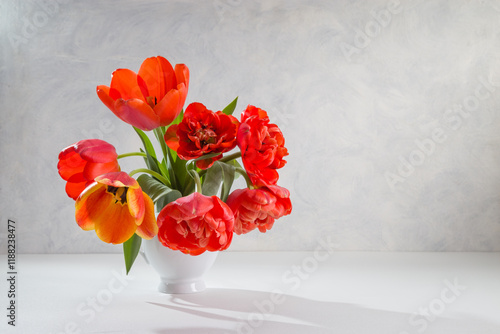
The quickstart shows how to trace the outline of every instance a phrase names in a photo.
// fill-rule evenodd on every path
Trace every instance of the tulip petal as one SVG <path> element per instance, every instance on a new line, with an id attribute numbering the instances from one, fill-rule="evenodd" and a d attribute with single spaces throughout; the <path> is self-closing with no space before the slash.
<path id="1" fill-rule="evenodd" d="M 136 73 L 128 69 L 119 69 L 113 72 L 110 87 L 109 96 L 115 101 L 120 98 L 125 100 L 134 99 L 139 99 L 145 101 L 145 98 L 140 87 L 138 82 L 138 78 Z"/>
<path id="2" fill-rule="evenodd" d="M 199 192 L 193 192 L 190 196 L 182 197 L 175 201 L 178 206 L 179 213 L 182 215 L 183 219 L 190 219 L 202 216 L 213 208 L 214 204 L 211 198 L 198 193 Z"/>
<path id="3" fill-rule="evenodd" d="M 181 95 L 179 91 L 174 89 L 169 91 L 158 103 L 154 108 L 154 112 L 158 117 L 160 121 L 160 126 L 166 126 L 170 124 L 180 113 L 182 109 L 183 103 L 181 105 Z"/>
<path id="4" fill-rule="evenodd" d="M 116 187 L 129 187 L 135 189 L 140 188 L 139 184 L 135 179 L 131 177 L 125 172 L 113 172 L 98 176 L 94 180 L 105 185 Z"/>
<path id="5" fill-rule="evenodd" d="M 83 172 L 86 164 L 86 161 L 81 158 L 79 154 L 75 152 L 74 145 L 63 150 L 59 155 L 59 161 L 57 166 L 59 174 L 66 181 L 74 174 Z"/>
<path id="6" fill-rule="evenodd" d="M 149 96 L 156 98 L 157 102 L 163 98 L 167 92 L 176 87 L 176 78 L 174 70 L 169 61 L 163 57 L 160 56 L 156 57 L 150 57 L 142 62 L 138 75 L 144 80 L 147 87 Z"/>
<path id="7" fill-rule="evenodd" d="M 179 139 L 177 136 L 177 129 L 178 125 L 174 124 L 169 127 L 166 131 L 165 136 L 164 134 L 164 139 L 168 147 L 174 151 L 176 151 L 179 147 Z"/>
<path id="8" fill-rule="evenodd" d="M 152 238 L 158 234 L 158 227 L 155 215 L 154 204 L 150 197 L 145 193 L 143 192 L 144 201 L 145 205 L 145 211 L 144 218 L 141 225 L 137 227 L 136 234 L 143 238 L 148 240 Z"/>
<path id="9" fill-rule="evenodd" d="M 212 113 L 206 107 L 206 106 L 201 103 L 197 102 L 193 102 L 188 105 L 185 110 L 184 114 L 184 118 L 188 119 L 192 118 L 196 118 L 199 115 L 207 114 Z"/>
<path id="10" fill-rule="evenodd" d="M 76 200 L 75 205 L 75 219 L 78 225 L 84 230 L 91 230 L 95 228 L 95 222 L 92 216 L 93 212 L 96 208 L 95 204 L 101 203 L 100 204 L 105 206 L 109 203 L 106 203 L 106 187 L 96 182 L 94 182 L 85 189 Z M 94 198 L 94 201 L 89 202 L 89 198 Z M 97 209 L 101 208 L 103 207 L 98 206 Z M 97 202 L 95 199 L 97 197 Z"/>
<path id="11" fill-rule="evenodd" d="M 81 157 L 87 161 L 91 162 L 100 163 L 107 163 L 117 159 L 117 154 L 114 146 L 105 141 L 98 139 L 87 139 L 78 142 L 74 144 L 76 153 L 80 154 Z"/>
<path id="12" fill-rule="evenodd" d="M 129 213 L 135 220 L 135 225 L 142 225 L 145 213 L 145 204 L 143 192 L 141 188 L 138 188 L 128 188 L 127 194 L 126 196 Z"/>
<path id="13" fill-rule="evenodd" d="M 176 64 L 175 67 L 175 72 L 177 84 L 184 84 L 186 91 L 187 91 L 187 87 L 189 87 L 189 71 L 188 67 L 184 64 Z M 187 96 L 187 92 L 186 93 Z"/>
<path id="14" fill-rule="evenodd" d="M 115 161 L 117 160 L 106 163 L 98 163 L 88 162 L 83 171 L 83 177 L 88 180 L 93 180 L 98 176 L 108 173 L 112 172 L 116 172 L 120 171 L 120 167 L 117 161 Z"/>
<path id="15" fill-rule="evenodd" d="M 76 200 L 81 193 L 86 187 L 87 183 L 86 181 L 77 183 L 69 182 L 67 183 L 65 189 L 68 196 L 74 200 Z"/>
<path id="16" fill-rule="evenodd" d="M 119 118 L 125 122 L 138 128 L 145 131 L 149 131 L 154 129 L 160 126 L 160 121 L 158 117 L 150 106 L 141 100 L 137 99 L 133 99 L 126 101 L 122 99 L 115 100 L 114 112 Z"/>
<path id="17" fill-rule="evenodd" d="M 220 155 L 213 157 L 196 161 L 196 167 L 201 168 L 199 169 L 205 170 L 211 167 L 214 163 L 216 161 L 222 158 L 223 156 L 221 153 Z"/>
<path id="18" fill-rule="evenodd" d="M 110 110 L 114 110 L 114 99 L 110 97 L 110 87 L 103 85 L 99 85 L 96 89 L 98 97 Z"/>
<path id="19" fill-rule="evenodd" d="M 133 217 L 129 213 L 127 206 L 116 203 L 109 203 L 105 210 L 100 211 L 98 216 L 94 217 L 95 223 L 95 230 L 98 237 L 105 242 L 115 244 L 120 244 L 128 240 L 135 233 L 137 226 Z"/>

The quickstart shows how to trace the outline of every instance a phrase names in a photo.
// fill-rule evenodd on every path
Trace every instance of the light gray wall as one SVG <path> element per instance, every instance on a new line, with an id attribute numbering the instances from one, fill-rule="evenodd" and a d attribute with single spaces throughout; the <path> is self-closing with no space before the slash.
<path id="1" fill-rule="evenodd" d="M 82 232 L 74 221 L 73 201 L 67 197 L 56 169 L 58 151 L 83 138 L 98 137 L 113 143 L 121 153 L 137 150 L 141 144 L 131 128 L 117 119 L 96 97 L 95 86 L 109 83 L 112 71 L 117 68 L 138 69 L 144 58 L 161 54 L 173 63 L 186 63 L 192 74 L 187 103 L 197 101 L 216 111 L 239 95 L 238 115 L 248 103 L 264 108 L 283 131 L 290 154 L 287 166 L 281 170 L 280 184 L 291 190 L 294 209 L 292 215 L 278 221 L 270 232 L 235 236 L 231 250 L 313 250 L 323 242 L 334 244 L 338 250 L 418 251 L 500 251 L 500 0 L 471 1 L 459 0 L 409 1 L 243 0 L 179 1 L 1 1 L 0 6 L 1 43 L 0 94 L 1 107 L 0 140 L 1 193 L 0 197 L 2 245 L 0 252 L 5 253 L 6 219 L 15 219 L 19 253 L 121 252 L 121 247 L 102 244 L 92 232 Z M 121 164 L 125 171 L 142 166 L 140 160 L 131 159 Z"/>

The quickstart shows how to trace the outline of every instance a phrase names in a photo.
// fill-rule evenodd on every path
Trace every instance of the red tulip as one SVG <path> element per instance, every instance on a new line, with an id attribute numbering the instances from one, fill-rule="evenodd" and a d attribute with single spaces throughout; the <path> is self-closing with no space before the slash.
<path id="1" fill-rule="evenodd" d="M 186 109 L 181 123 L 177 125 L 171 125 L 165 134 L 165 140 L 168 146 L 176 152 L 180 158 L 186 160 L 195 159 L 207 154 L 214 153 L 221 153 L 220 155 L 207 159 L 197 161 L 197 166 L 202 169 L 209 168 L 214 162 L 222 157 L 222 153 L 232 150 L 236 145 L 236 135 L 239 122 L 235 117 L 225 114 L 220 111 L 216 112 L 209 111 L 202 103 L 191 103 Z"/>
<path id="2" fill-rule="evenodd" d="M 257 228 L 261 233 L 271 229 L 276 219 L 291 213 L 292 207 L 291 202 L 289 198 L 290 194 L 288 190 L 282 187 L 275 185 L 271 185 L 255 189 L 238 189 L 230 194 L 226 202 L 233 212 L 235 217 L 234 232 L 239 235 L 247 233 Z"/>
<path id="3" fill-rule="evenodd" d="M 145 59 L 141 66 L 138 74 L 128 69 L 118 69 L 113 72 L 110 87 L 102 85 L 97 86 L 97 93 L 102 102 L 123 121 L 145 131 L 152 130 L 160 126 L 167 126 L 178 116 L 184 105 L 188 91 L 189 79 L 189 69 L 183 64 L 177 64 L 174 69 L 167 59 L 159 56 Z"/>
<path id="4" fill-rule="evenodd" d="M 232 240 L 234 219 L 233 214 L 230 208 L 216 196 L 207 197 L 196 192 L 185 197 L 181 197 L 175 201 L 168 204 L 162 209 L 158 216 L 158 225 L 159 229 L 158 236 L 160 242 L 165 246 L 175 250 L 179 250 L 184 253 L 192 255 L 198 255 L 206 251 L 221 251 L 228 248 Z"/>
<path id="5" fill-rule="evenodd" d="M 92 183 L 97 176 L 107 173 L 121 171 L 117 161 L 117 154 L 114 146 L 102 140 L 96 139 L 89 139 L 80 141 L 62 150 L 59 155 L 59 161 L 57 166 L 60 176 L 67 181 L 66 188 L 66 194 L 75 200 L 86 187 Z"/>
<path id="6" fill-rule="evenodd" d="M 154 211 L 154 204 L 150 197 L 143 192 L 137 181 L 124 172 L 114 172 L 105 174 L 97 177 L 95 182 L 85 189 L 75 202 L 76 212 L 76 221 L 83 230 L 95 230 L 98 237 L 104 242 L 118 244 L 125 242 L 135 233 L 145 239 L 152 239 L 158 232 Z"/>
<path id="7" fill-rule="evenodd" d="M 270 123 L 266 111 L 256 107 L 249 105 L 242 115 L 240 125 L 237 136 L 237 143 L 241 151 L 242 159 L 245 169 L 253 184 L 258 187 L 268 185 L 273 185 L 277 183 L 279 176 L 276 170 L 284 166 L 286 162 L 283 157 L 289 154 L 284 145 L 284 138 L 281 131 L 277 125 Z"/>

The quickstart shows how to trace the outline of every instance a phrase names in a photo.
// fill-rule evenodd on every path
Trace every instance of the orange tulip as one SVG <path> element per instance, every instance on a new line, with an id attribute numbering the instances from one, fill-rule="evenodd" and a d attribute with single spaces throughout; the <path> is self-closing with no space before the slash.
<path id="1" fill-rule="evenodd" d="M 95 182 L 86 188 L 77 199 L 75 204 L 76 210 L 76 221 L 83 230 L 95 230 L 98 237 L 104 242 L 118 244 L 125 242 L 135 233 L 145 239 L 151 239 L 159 232 L 154 212 L 154 204 L 150 197 L 143 192 L 137 181 L 124 172 L 112 172 L 96 177 Z"/>
<path id="2" fill-rule="evenodd" d="M 101 85 L 97 86 L 97 93 L 102 102 L 118 117 L 125 122 L 145 131 L 152 130 L 160 126 L 167 126 L 178 116 L 184 105 L 188 91 L 189 79 L 189 70 L 185 64 L 177 64 L 174 69 L 167 59 L 158 56 L 145 59 L 137 74 L 129 69 L 118 69 L 113 72 L 110 86 Z"/>

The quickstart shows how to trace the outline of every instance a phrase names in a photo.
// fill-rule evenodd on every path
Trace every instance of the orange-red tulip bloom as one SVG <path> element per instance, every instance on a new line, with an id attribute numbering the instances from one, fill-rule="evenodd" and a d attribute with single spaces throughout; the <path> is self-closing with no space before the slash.
<path id="1" fill-rule="evenodd" d="M 97 93 L 102 102 L 123 121 L 145 131 L 152 130 L 160 126 L 167 126 L 178 116 L 184 105 L 188 91 L 189 79 L 189 71 L 187 66 L 183 64 L 177 64 L 174 69 L 167 59 L 158 56 L 145 59 L 137 74 L 129 69 L 118 69 L 113 72 L 110 86 L 101 85 L 97 86 Z"/>
<path id="2" fill-rule="evenodd" d="M 75 200 L 85 188 L 91 184 L 97 176 L 107 173 L 120 171 L 120 167 L 117 161 L 117 154 L 114 146 L 102 140 L 96 139 L 82 140 L 62 150 L 59 155 L 59 161 L 57 166 L 60 176 L 67 181 L 66 188 L 66 192 L 68 196 Z"/>
<path id="3" fill-rule="evenodd" d="M 245 169 L 253 184 L 257 187 L 276 184 L 279 177 L 277 170 L 285 165 L 286 161 L 282 158 L 289 154 L 284 145 L 285 140 L 281 131 L 276 124 L 270 123 L 267 112 L 250 104 L 241 116 L 241 122 L 237 136 L 237 143 L 241 151 L 242 159 Z"/>
<path id="4" fill-rule="evenodd" d="M 95 230 L 98 237 L 104 242 L 118 244 L 125 242 L 135 233 L 145 239 L 151 239 L 157 234 L 158 228 L 154 212 L 154 204 L 150 197 L 143 192 L 137 181 L 124 172 L 115 172 L 98 176 L 93 183 L 82 192 L 76 201 L 76 221 L 83 230 Z"/>
<path id="5" fill-rule="evenodd" d="M 290 199 L 290 194 L 287 189 L 276 185 L 270 185 L 255 189 L 238 189 L 230 194 L 226 202 L 234 213 L 235 220 L 234 225 L 234 232 L 239 235 L 247 233 L 257 228 L 263 233 L 271 229 L 276 219 L 291 213 L 292 209 L 292 205 Z"/>
<path id="6" fill-rule="evenodd" d="M 206 196 L 195 192 L 187 196 L 182 197 L 166 205 L 161 211 L 158 216 L 158 225 L 159 229 L 158 236 L 159 241 L 165 246 L 175 250 L 179 250 L 185 254 L 198 255 L 206 251 L 221 251 L 227 249 L 232 241 L 234 220 L 233 213 L 226 203 L 222 202 L 217 196 Z"/>
<path id="7" fill-rule="evenodd" d="M 197 168 L 205 169 L 209 168 L 217 160 L 222 159 L 222 154 L 231 150 L 236 146 L 236 136 L 239 123 L 235 117 L 225 114 L 220 111 L 216 112 L 207 109 L 203 104 L 195 102 L 190 104 L 186 109 L 180 124 L 171 125 L 167 130 L 164 138 L 166 143 L 172 150 L 176 151 L 178 156 L 182 159 L 186 160 L 195 159 L 207 154 L 216 153 L 222 153 L 212 158 L 196 161 Z"/>

